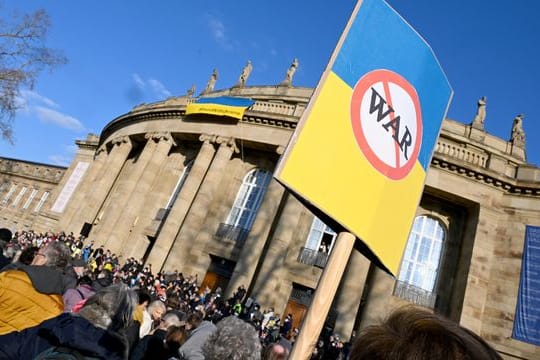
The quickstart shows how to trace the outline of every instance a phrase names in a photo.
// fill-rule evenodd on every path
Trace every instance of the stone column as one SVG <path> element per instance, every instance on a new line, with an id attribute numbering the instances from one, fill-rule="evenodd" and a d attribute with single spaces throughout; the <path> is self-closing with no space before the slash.
<path id="1" fill-rule="evenodd" d="M 245 285 L 247 289 L 253 278 L 258 264 L 261 259 L 261 255 L 269 234 L 272 225 L 285 190 L 283 186 L 273 179 L 272 179 L 259 209 L 252 227 L 240 253 L 239 257 L 225 294 L 225 298 L 230 298 L 234 292 L 240 285 Z"/>
<path id="2" fill-rule="evenodd" d="M 370 261 L 366 258 L 357 250 L 353 250 L 349 259 L 345 273 L 341 281 L 334 303 L 334 308 L 338 314 L 336 321 L 335 332 L 341 335 L 341 339 L 349 340 L 353 330 L 356 316 L 354 316 L 358 311 L 364 287 L 369 270 L 370 265 Z"/>
<path id="3" fill-rule="evenodd" d="M 214 156 L 215 150 L 213 143 L 216 137 L 204 134 L 199 139 L 203 142 L 188 176 L 161 230 L 149 255 L 146 262 L 152 265 L 152 269 L 161 270 L 166 259 L 185 218 L 187 213 L 191 206 L 199 188 Z"/>
<path id="4" fill-rule="evenodd" d="M 239 151 L 233 138 L 216 137 L 216 143 L 220 144 L 219 148 L 215 156 L 201 185 L 193 203 L 177 236 L 164 265 L 164 269 L 185 269 L 190 265 L 187 261 L 191 261 L 191 249 L 194 245 L 199 246 L 202 244 L 193 244 L 205 220 L 216 189 L 223 176 L 226 176 L 224 169 L 234 153 Z"/>
<path id="5" fill-rule="evenodd" d="M 148 141 L 137 163 L 134 173 L 131 174 L 131 179 L 122 190 L 125 191 L 125 201 L 120 200 L 117 218 L 107 238 L 107 247 L 113 252 L 119 253 L 125 247 L 128 240 L 131 240 L 131 232 L 135 224 L 140 221 L 148 222 L 148 219 L 138 219 L 139 211 L 144 202 L 145 196 L 149 191 L 153 181 L 156 176 L 161 165 L 166 160 L 170 150 L 175 143 L 170 133 L 158 133 L 146 134 Z M 128 251 L 122 251 L 125 255 Z"/>
<path id="6" fill-rule="evenodd" d="M 122 136 L 112 140 L 113 147 L 110 152 L 105 163 L 97 173 L 93 186 L 93 191 L 85 197 L 84 202 L 74 216 L 70 224 L 75 234 L 79 232 L 85 222 L 93 223 L 102 204 L 113 185 L 132 148 L 132 142 L 128 136 Z"/>
<path id="7" fill-rule="evenodd" d="M 104 245 L 112 251 L 117 250 L 111 248 L 112 242 L 109 241 L 109 236 L 113 230 L 116 222 L 123 212 L 125 207 L 128 206 L 133 190 L 141 175 L 144 171 L 154 151 L 157 146 L 156 142 L 151 139 L 154 133 L 149 133 L 144 136 L 147 140 L 142 150 L 136 159 L 128 168 L 120 173 L 116 180 L 116 185 L 113 192 L 110 193 L 106 202 L 104 201 L 100 211 L 100 218 L 94 227 L 91 238 L 95 241 L 97 245 Z"/>
<path id="8" fill-rule="evenodd" d="M 95 179 L 97 175 L 101 170 L 107 158 L 107 153 L 105 145 L 102 145 L 96 152 L 92 163 L 91 164 L 89 169 L 70 200 L 68 205 L 64 213 L 61 217 L 59 223 L 59 230 L 64 230 L 70 228 L 71 221 L 80 208 L 84 206 L 87 195 L 93 188 Z M 78 234 L 74 231 L 76 235 Z"/>
<path id="9" fill-rule="evenodd" d="M 381 270 L 372 264 L 366 285 L 370 289 L 367 295 L 366 302 L 362 310 L 362 316 L 361 321 L 358 325 L 357 331 L 366 327 L 367 326 L 379 323 L 389 312 L 391 308 L 393 294 L 393 290 L 395 282 L 392 276 Z"/>
<path id="10" fill-rule="evenodd" d="M 164 216 L 160 221 L 155 218 L 159 211 L 164 208 L 176 188 L 181 177 L 184 184 L 189 173 L 185 170 L 186 158 L 184 154 L 180 152 L 170 152 L 166 159 L 158 171 L 155 177 L 150 189 L 144 197 L 144 202 L 138 213 L 139 220 L 131 233 L 130 246 L 126 254 L 124 252 L 124 258 L 131 257 L 142 259 L 146 253 L 150 244 L 149 236 L 153 237 L 154 243 L 168 216 Z M 168 209 L 169 213 L 173 204 L 174 203 L 170 203 Z"/>
<path id="11" fill-rule="evenodd" d="M 501 231 L 499 228 L 501 220 L 499 212 L 495 209 L 481 206 L 479 210 L 477 229 L 471 256 L 466 288 L 463 303 L 461 317 L 459 323 L 481 336 L 488 326 L 485 321 L 486 311 L 490 311 L 489 306 L 490 296 L 489 291 L 491 287 L 495 287 L 491 278 L 492 267 L 501 265 L 493 263 L 495 247 L 495 243 L 497 236 Z"/>
<path id="12" fill-rule="evenodd" d="M 290 295 L 291 284 L 284 281 L 286 271 L 285 266 L 285 261 L 296 230 L 298 226 L 303 209 L 302 204 L 295 198 L 291 195 L 287 195 L 286 203 L 279 217 L 279 222 L 264 257 L 263 263 L 259 272 L 253 288 L 252 295 L 261 304 L 265 304 L 265 306 L 273 306 L 277 309 L 284 309 Z"/>

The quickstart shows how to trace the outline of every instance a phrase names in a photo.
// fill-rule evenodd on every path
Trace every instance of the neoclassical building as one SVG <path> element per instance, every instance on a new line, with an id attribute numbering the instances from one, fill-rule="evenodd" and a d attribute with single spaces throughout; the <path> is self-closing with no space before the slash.
<path id="1" fill-rule="evenodd" d="M 188 274 L 197 274 L 203 285 L 222 288 L 228 296 L 240 285 L 245 285 L 249 295 L 264 307 L 272 306 L 280 314 L 292 313 L 296 324 L 301 322 L 337 235 L 303 206 L 272 178 L 272 173 L 314 89 L 291 86 L 291 75 L 278 86 L 246 86 L 244 81 L 228 89 L 214 91 L 215 76 L 201 97 L 226 96 L 252 98 L 255 102 L 240 119 L 208 115 L 185 115 L 186 106 L 195 100 L 192 93 L 155 103 L 139 105 L 108 123 L 99 137 L 91 135 L 83 141 L 78 141 L 79 149 L 68 169 L 47 166 L 50 178 L 32 170 L 45 166 L 1 158 L 0 225 L 16 229 L 31 228 L 37 231 L 72 231 L 127 257 L 140 257 L 156 271 L 178 271 Z M 327 319 L 343 337 L 385 316 L 391 308 L 407 303 L 414 303 L 442 314 L 480 334 L 507 358 L 532 359 L 540 357 L 540 347 L 513 339 L 512 332 L 517 301 L 526 225 L 540 225 L 540 169 L 526 162 L 524 133 L 512 134 L 507 141 L 484 131 L 483 105 L 479 103 L 479 113 L 470 125 L 447 118 L 443 123 L 407 248 L 397 280 L 377 268 L 357 252 L 352 255 Z"/>

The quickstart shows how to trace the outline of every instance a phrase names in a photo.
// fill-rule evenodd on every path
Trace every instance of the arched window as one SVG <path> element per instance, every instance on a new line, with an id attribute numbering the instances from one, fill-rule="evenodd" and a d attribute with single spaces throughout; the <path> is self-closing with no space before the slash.
<path id="1" fill-rule="evenodd" d="M 244 177 L 243 182 L 237 194 L 236 198 L 226 221 L 226 224 L 232 226 L 248 230 L 251 228 L 256 214 L 271 179 L 271 173 L 260 169 L 256 169 L 251 171 Z"/>
<path id="2" fill-rule="evenodd" d="M 399 280 L 429 292 L 434 292 L 439 269 L 439 266 L 445 238 L 445 231 L 440 221 L 428 216 L 418 216 L 415 219 L 408 241 L 402 262 L 399 276 Z"/>

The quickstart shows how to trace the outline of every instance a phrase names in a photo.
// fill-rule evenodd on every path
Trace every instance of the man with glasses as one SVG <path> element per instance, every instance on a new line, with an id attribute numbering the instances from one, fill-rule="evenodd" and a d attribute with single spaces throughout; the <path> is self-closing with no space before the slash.
<path id="1" fill-rule="evenodd" d="M 62 242 L 54 241 L 41 248 L 36 254 L 31 265 L 18 264 L 0 273 L 0 335 L 6 334 L 13 331 L 19 331 L 39 324 L 44 321 L 62 313 L 64 306 L 62 296 L 66 289 L 63 271 L 69 263 L 71 254 L 69 248 Z"/>

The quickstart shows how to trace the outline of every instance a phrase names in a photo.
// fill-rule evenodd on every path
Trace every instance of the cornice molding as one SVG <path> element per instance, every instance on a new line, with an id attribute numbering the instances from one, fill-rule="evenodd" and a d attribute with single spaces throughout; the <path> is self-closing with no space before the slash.
<path id="1" fill-rule="evenodd" d="M 434 156 L 431 162 L 431 167 L 454 173 L 455 174 L 461 177 L 472 179 L 476 182 L 480 182 L 484 184 L 498 189 L 508 194 L 516 195 L 516 194 L 536 197 L 540 197 L 540 184 L 524 184 L 514 179 L 507 179 L 505 180 L 491 174 L 466 167 L 462 165 L 454 163 L 438 157 Z"/>

